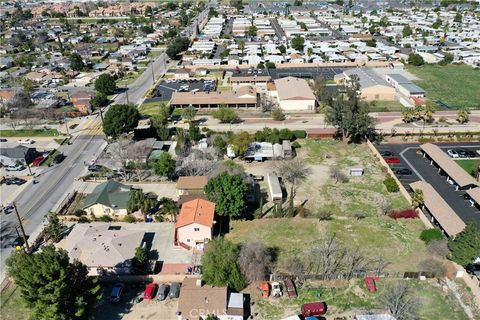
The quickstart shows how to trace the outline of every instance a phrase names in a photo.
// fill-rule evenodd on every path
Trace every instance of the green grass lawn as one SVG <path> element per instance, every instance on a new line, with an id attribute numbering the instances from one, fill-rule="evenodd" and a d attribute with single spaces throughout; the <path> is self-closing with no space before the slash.
<path id="1" fill-rule="evenodd" d="M 380 112 L 399 111 L 403 111 L 406 109 L 400 102 L 396 101 L 376 101 L 375 104 L 370 106 L 370 112 Z"/>
<path id="2" fill-rule="evenodd" d="M 30 312 L 23 303 L 20 296 L 20 290 L 13 284 L 12 284 L 0 294 L 0 319 L 5 320 L 28 320 Z"/>
<path id="3" fill-rule="evenodd" d="M 467 160 L 456 160 L 456 163 L 461 167 L 468 173 L 474 177 L 475 177 L 475 172 L 474 172 L 476 167 L 480 166 L 480 160 L 477 160 L 469 159 Z"/>
<path id="4" fill-rule="evenodd" d="M 161 101 L 159 102 L 155 102 L 143 103 L 139 108 L 139 110 L 142 115 L 149 116 L 154 116 L 158 114 L 160 109 L 159 108 L 162 103 L 166 103 L 165 104 L 169 101 Z"/>
<path id="5" fill-rule="evenodd" d="M 49 137 L 58 136 L 59 132 L 55 129 L 19 129 L 17 130 L 0 130 L 0 137 Z"/>
<path id="6" fill-rule="evenodd" d="M 408 71 L 422 79 L 414 82 L 426 91 L 426 96 L 433 101 L 440 100 L 453 107 L 459 107 L 480 108 L 479 102 L 480 100 L 480 72 L 467 65 L 449 65 L 445 66 L 433 65 L 425 65 L 418 67 L 409 66 Z"/>

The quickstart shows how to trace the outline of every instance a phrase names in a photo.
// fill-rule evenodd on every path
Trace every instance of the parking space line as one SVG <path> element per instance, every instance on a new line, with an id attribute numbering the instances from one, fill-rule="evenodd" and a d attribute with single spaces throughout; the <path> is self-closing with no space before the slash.
<path id="1" fill-rule="evenodd" d="M 419 147 L 407 147 L 401 152 L 400 153 L 400 157 L 408 164 L 410 168 L 422 181 L 426 181 L 425 180 L 421 174 L 416 169 L 406 158 L 403 154 L 407 151 L 411 149 L 416 149 Z"/>

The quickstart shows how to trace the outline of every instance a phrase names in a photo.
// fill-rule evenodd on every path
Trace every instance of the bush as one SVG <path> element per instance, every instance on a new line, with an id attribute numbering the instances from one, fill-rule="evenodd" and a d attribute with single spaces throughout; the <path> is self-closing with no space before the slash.
<path id="1" fill-rule="evenodd" d="M 427 244 L 434 240 L 439 240 L 443 239 L 443 234 L 440 230 L 436 229 L 426 229 L 428 230 L 424 230 L 421 232 L 420 239 L 426 243 Z"/>
<path id="2" fill-rule="evenodd" d="M 387 177 L 383 182 L 386 187 L 388 192 L 397 192 L 399 191 L 399 187 L 397 183 L 393 177 Z"/>
<path id="3" fill-rule="evenodd" d="M 129 223 L 133 223 L 136 222 L 136 218 L 131 215 L 127 215 L 123 218 L 123 222 Z"/>
<path id="4" fill-rule="evenodd" d="M 292 143 L 292 147 L 295 149 L 301 148 L 301 146 L 299 142 L 295 141 Z"/>
<path id="5" fill-rule="evenodd" d="M 273 120 L 277 121 L 281 121 L 285 120 L 285 115 L 283 111 L 279 108 L 275 108 L 271 113 L 271 117 L 272 115 Z"/>
<path id="6" fill-rule="evenodd" d="M 406 210 L 398 211 L 394 210 L 389 213 L 389 217 L 396 220 L 397 219 L 403 218 L 404 219 L 413 219 L 418 218 L 418 215 L 416 211 L 412 209 L 408 209 Z"/>
<path id="7" fill-rule="evenodd" d="M 320 221 L 322 221 L 331 220 L 333 215 L 334 214 L 330 211 L 326 209 L 320 209 L 316 215 Z"/>
<path id="8" fill-rule="evenodd" d="M 103 215 L 99 217 L 98 220 L 98 221 L 105 222 L 109 222 L 113 221 L 112 217 L 111 217 L 107 215 Z"/>
<path id="9" fill-rule="evenodd" d="M 78 223 L 88 223 L 91 221 L 87 218 L 89 217 L 84 216 L 80 216 L 78 220 Z"/>
<path id="10" fill-rule="evenodd" d="M 293 130 L 292 133 L 294 138 L 297 139 L 302 139 L 306 138 L 306 134 L 307 135 L 305 130 Z"/>
<path id="11" fill-rule="evenodd" d="M 79 217 L 83 216 L 87 214 L 86 211 L 85 211 L 81 209 L 77 209 L 73 214 L 74 215 L 78 217 Z"/>

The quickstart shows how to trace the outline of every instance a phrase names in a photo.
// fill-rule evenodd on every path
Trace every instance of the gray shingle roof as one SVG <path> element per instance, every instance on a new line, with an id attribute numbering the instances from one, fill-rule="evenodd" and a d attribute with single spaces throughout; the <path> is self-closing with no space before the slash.
<path id="1" fill-rule="evenodd" d="M 133 191 L 130 186 L 124 185 L 112 180 L 110 180 L 99 185 L 94 189 L 92 193 L 87 196 L 85 200 L 84 209 L 98 203 L 102 204 L 111 208 L 123 209 L 127 209 L 127 204 L 131 194 Z"/>

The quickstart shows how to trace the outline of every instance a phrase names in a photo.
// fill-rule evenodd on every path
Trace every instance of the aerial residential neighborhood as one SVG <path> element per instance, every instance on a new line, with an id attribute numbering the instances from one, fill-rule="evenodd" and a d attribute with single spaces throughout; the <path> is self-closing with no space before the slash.
<path id="1" fill-rule="evenodd" d="M 4 0 L 0 7 L 0 319 L 125 320 L 151 319 L 180 320 L 393 320 L 480 319 L 480 2 L 475 0 L 410 0 L 388 1 L 358 0 L 149 0 Z"/>

